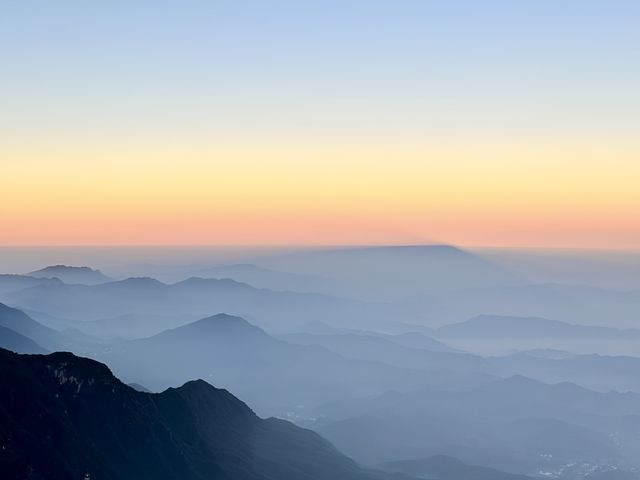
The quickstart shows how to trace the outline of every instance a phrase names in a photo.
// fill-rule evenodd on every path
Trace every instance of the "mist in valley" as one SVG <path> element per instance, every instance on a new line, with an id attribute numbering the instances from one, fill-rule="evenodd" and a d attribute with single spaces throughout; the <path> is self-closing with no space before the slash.
<path id="1" fill-rule="evenodd" d="M 640 275 L 636 252 L 627 253 L 625 268 L 620 269 L 620 254 L 610 257 L 582 252 L 545 252 L 555 262 L 530 265 L 530 252 L 514 250 L 483 252 L 442 245 L 292 249 L 64 248 L 0 249 L 3 264 L 12 267 L 0 276 L 0 347 L 22 353 L 66 351 L 104 363 L 119 380 L 143 392 L 164 392 L 198 379 L 233 393 L 261 417 L 282 419 L 319 434 L 373 475 L 403 475 L 407 478 L 465 479 L 470 478 L 638 478 L 640 451 L 640 327 L 634 321 L 640 316 L 640 294 L 631 267 Z M 602 285 L 577 281 L 584 265 L 599 264 Z"/>

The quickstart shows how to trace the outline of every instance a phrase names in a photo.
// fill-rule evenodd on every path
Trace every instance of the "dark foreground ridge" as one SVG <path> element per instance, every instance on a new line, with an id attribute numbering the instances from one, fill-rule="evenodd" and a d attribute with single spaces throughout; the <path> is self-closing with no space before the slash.
<path id="1" fill-rule="evenodd" d="M 22 479 L 43 480 L 81 479 L 88 472 L 92 480 L 167 479 L 196 480 L 212 479 L 231 480 L 312 480 L 370 480 L 387 478 L 384 474 L 367 470 L 341 454 L 329 443 L 316 434 L 279 419 L 259 419 L 250 408 L 227 391 L 216 388 L 201 380 L 191 381 L 178 388 L 172 388 L 158 394 L 139 392 L 121 382 L 101 363 L 62 352 L 45 355 L 21 355 L 0 348 L 0 470 L 4 480 Z"/>

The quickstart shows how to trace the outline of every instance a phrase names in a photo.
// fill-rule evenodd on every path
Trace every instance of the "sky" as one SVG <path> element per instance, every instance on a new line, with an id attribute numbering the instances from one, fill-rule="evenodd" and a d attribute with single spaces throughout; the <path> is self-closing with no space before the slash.
<path id="1" fill-rule="evenodd" d="M 572 0 L 500 1 L 491 0 L 193 1 L 6 1 L 0 7 L 0 245 L 321 245 L 451 243 L 466 246 L 640 249 L 640 57 L 640 2 Z"/>

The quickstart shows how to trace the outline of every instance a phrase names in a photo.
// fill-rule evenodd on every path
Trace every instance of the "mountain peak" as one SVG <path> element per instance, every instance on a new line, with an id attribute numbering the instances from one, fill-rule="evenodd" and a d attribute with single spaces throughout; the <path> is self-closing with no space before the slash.
<path id="1" fill-rule="evenodd" d="M 194 328 L 199 327 L 210 327 L 218 329 L 228 329 L 230 328 L 259 331 L 264 333 L 260 328 L 253 325 L 241 317 L 224 313 L 220 313 L 207 317 L 203 318 L 185 326 L 186 327 L 190 326 Z"/>
<path id="2" fill-rule="evenodd" d="M 115 377 L 107 366 L 92 359 L 76 356 L 69 352 L 57 352 L 46 355 L 20 355 L 0 348 L 0 363 L 9 379 L 9 371 L 16 369 L 21 363 L 24 368 L 28 363 L 29 369 L 34 369 L 34 375 L 42 381 L 57 384 L 62 388 L 71 388 L 77 394 L 89 387 L 100 385 L 107 385 L 111 388 L 116 385 L 124 385 Z M 26 382 L 28 377 L 24 377 Z"/>
<path id="3" fill-rule="evenodd" d="M 58 265 L 53 265 L 45 267 L 44 268 L 30 273 L 31 274 L 41 273 L 46 272 L 62 272 L 66 271 L 87 272 L 85 273 L 92 272 L 96 272 L 100 271 L 89 267 L 85 266 L 73 266 L 61 264 L 56 264 Z"/>
<path id="4" fill-rule="evenodd" d="M 99 270 L 84 266 L 74 266 L 60 264 L 53 265 L 28 273 L 28 275 L 38 278 L 58 278 L 67 283 L 75 283 L 91 285 L 108 282 L 113 280 L 105 275 Z"/>
<path id="5" fill-rule="evenodd" d="M 250 323 L 241 317 L 223 313 L 219 313 L 181 326 L 173 329 L 166 330 L 155 336 L 158 337 L 185 337 L 193 341 L 197 339 L 204 341 L 210 341 L 214 339 L 219 335 L 220 337 L 230 335 L 240 335 L 244 338 L 249 338 L 268 337 L 268 334 L 260 328 Z"/>
<path id="6" fill-rule="evenodd" d="M 243 416 L 248 417 L 255 418 L 256 416 L 249 406 L 237 398 L 226 389 L 218 388 L 214 386 L 202 379 L 195 379 L 187 382 L 172 391 L 185 398 L 204 400 L 204 403 L 210 403 L 212 399 L 215 399 L 215 405 L 208 405 L 209 412 L 216 411 L 218 415 L 226 420 L 235 417 L 239 417 Z"/>
<path id="7" fill-rule="evenodd" d="M 359 467 L 316 434 L 283 421 L 261 420 L 243 403 L 227 391 L 216 388 L 199 379 L 160 393 L 141 393 L 122 383 L 103 364 L 67 353 L 44 355 L 19 355 L 0 348 L 0 412 L 12 412 L 3 422 L 3 450 L 8 451 L 10 461 L 3 463 L 3 478 L 81 478 L 88 470 L 96 478 L 128 479 L 139 478 L 198 480 L 208 478 L 255 480 L 259 479 L 312 478 L 319 480 L 373 480 L 381 477 Z"/>

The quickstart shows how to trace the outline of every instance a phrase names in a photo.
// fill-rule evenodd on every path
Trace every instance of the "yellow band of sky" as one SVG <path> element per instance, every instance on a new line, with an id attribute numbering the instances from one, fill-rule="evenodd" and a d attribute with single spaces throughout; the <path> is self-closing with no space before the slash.
<path id="1" fill-rule="evenodd" d="M 554 246 L 628 248 L 640 247 L 640 151 L 632 144 L 605 142 L 474 138 L 390 139 L 382 140 L 312 139 L 255 139 L 251 142 L 201 140 L 180 145 L 166 142 L 100 145 L 87 141 L 72 145 L 45 141 L 26 147 L 4 147 L 0 217 L 2 245 L 109 244 L 356 244 L 445 242 L 479 246 Z"/>

